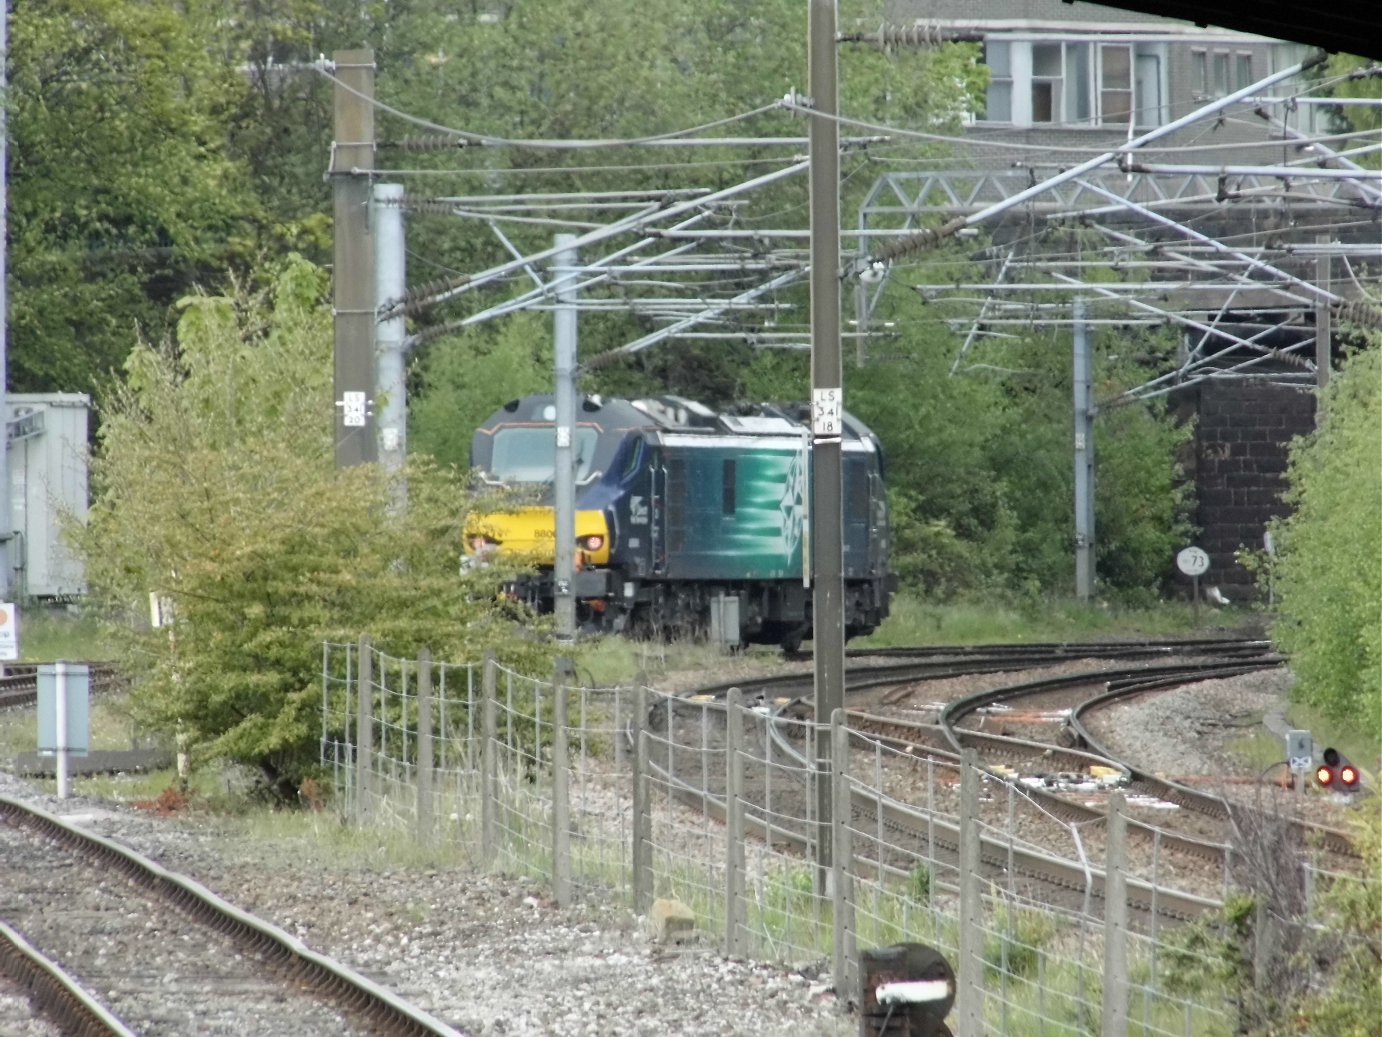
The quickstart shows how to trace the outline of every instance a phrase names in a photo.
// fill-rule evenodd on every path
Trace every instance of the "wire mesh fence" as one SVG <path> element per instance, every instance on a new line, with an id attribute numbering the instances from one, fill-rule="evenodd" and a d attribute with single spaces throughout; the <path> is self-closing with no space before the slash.
<path id="1" fill-rule="evenodd" d="M 902 943 L 926 943 L 954 962 L 958 1035 L 1230 1035 L 1242 1016 L 1240 976 L 1224 970 L 1236 934 L 1222 918 L 1223 873 L 1203 877 L 1197 896 L 1176 887 L 1160 837 L 1140 830 L 1132 853 L 1121 795 L 1100 823 L 1059 819 L 1016 783 L 984 774 L 971 757 L 959 762 L 912 751 L 846 727 L 842 713 L 831 719 L 829 759 L 817 761 L 816 724 L 801 712 L 743 699 L 737 690 L 715 700 L 664 694 L 646 686 L 584 688 L 560 672 L 547 680 L 516 673 L 494 662 L 451 665 L 389 657 L 364 642 L 323 646 L 321 759 L 338 809 L 357 824 L 393 828 L 422 843 L 446 841 L 483 866 L 548 882 L 559 905 L 587 897 L 647 914 L 659 898 L 681 902 L 727 955 L 797 965 L 823 963 L 842 998 L 855 1001 L 861 986 L 859 951 Z M 1353 878 L 1318 873 L 1302 860 L 1303 887 Z"/>

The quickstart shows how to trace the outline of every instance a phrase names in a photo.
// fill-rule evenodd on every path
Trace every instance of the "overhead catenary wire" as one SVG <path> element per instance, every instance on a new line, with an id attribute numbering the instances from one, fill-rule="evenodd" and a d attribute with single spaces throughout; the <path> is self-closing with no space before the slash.
<path id="1" fill-rule="evenodd" d="M 578 237 L 567 246 L 579 250 L 608 239 L 637 231 L 645 233 L 653 220 L 666 220 L 721 199 L 805 172 L 808 163 L 798 162 L 714 193 L 691 200 L 684 200 L 659 209 L 655 212 L 630 216 Z M 560 250 L 553 247 L 457 280 L 453 283 L 417 292 L 409 292 L 403 299 L 391 301 L 381 308 L 380 317 L 386 319 L 400 312 L 414 312 L 420 307 L 440 303 L 487 283 L 528 263 L 536 263 L 553 257 Z"/>
<path id="2" fill-rule="evenodd" d="M 641 233 L 647 236 L 643 241 L 676 241 L 679 250 L 683 245 L 693 248 L 700 243 L 720 236 L 726 243 L 737 240 L 746 242 L 750 248 L 757 250 L 763 248 L 761 244 L 777 240 L 784 242 L 803 239 L 807 236 L 797 228 L 748 227 L 742 223 L 718 230 L 706 226 L 675 229 L 661 226 L 662 219 L 660 214 L 639 227 L 626 227 L 614 233 Z M 579 170 L 601 174 L 616 171 L 645 171 L 655 169 L 683 169 L 700 167 L 723 168 L 734 166 L 745 166 L 751 163 L 772 163 L 780 165 L 781 159 L 715 160 L 706 162 L 670 163 L 633 163 L 617 165 L 526 167 L 520 169 L 494 168 L 442 170 L 422 170 L 410 171 L 420 176 L 481 176 L 492 177 L 539 175 L 568 175 Z M 508 279 L 526 270 L 535 282 L 534 289 L 529 295 L 528 304 L 545 305 L 541 300 L 550 292 L 550 286 L 543 286 L 535 271 L 542 264 L 544 253 L 539 252 L 522 256 L 510 241 L 506 246 L 513 257 L 513 263 L 504 265 L 510 268 L 496 273 L 496 268 L 472 276 L 455 279 L 451 284 L 432 294 L 436 297 L 418 303 L 425 305 L 443 302 L 462 291 L 483 283 L 494 283 Z M 559 225 L 549 218 L 524 214 L 541 212 L 542 206 L 530 200 L 512 203 L 513 207 L 505 210 L 503 202 L 491 201 L 489 197 L 460 195 L 467 203 L 452 210 L 469 217 L 484 220 L 502 239 L 502 234 L 495 220 L 512 219 L 518 222 L 534 220 L 546 225 Z M 636 146 L 662 139 L 678 141 L 660 146 L 685 147 L 698 143 L 681 135 L 703 131 L 721 122 L 649 138 L 631 138 L 624 140 L 581 141 L 561 142 L 537 141 L 526 142 L 502 138 L 488 138 L 496 146 L 511 146 L 522 147 L 530 144 L 538 146 L 557 143 L 575 145 L 574 151 L 587 146 L 602 147 Z M 633 264 L 624 264 L 594 275 L 591 282 L 619 280 L 623 287 L 635 288 L 642 284 L 655 285 L 658 272 L 653 266 L 643 267 Z M 899 232 L 894 229 L 870 228 L 866 230 L 843 232 L 864 239 L 896 237 Z M 972 137 L 925 135 L 946 143 L 962 143 L 968 147 L 988 147 L 988 142 L 979 143 Z M 794 110 L 789 104 L 775 103 L 732 117 L 728 121 L 752 117 L 756 114 L 763 114 L 772 109 Z M 799 261 L 785 258 L 787 250 L 781 249 L 783 274 L 798 274 L 806 268 Z M 613 233 L 608 233 L 610 226 L 584 222 L 580 227 L 590 233 L 613 237 Z M 658 334 L 663 338 L 679 334 L 722 334 L 718 332 L 698 332 L 690 330 L 690 324 L 680 330 L 662 329 Z M 668 267 L 665 273 L 705 274 L 713 271 L 688 265 L 682 268 Z M 876 148 L 898 149 L 909 145 L 899 141 L 884 142 L 881 136 L 874 139 Z M 877 161 L 888 161 L 888 157 L 869 153 L 855 172 Z M 944 265 L 957 267 L 976 262 L 972 256 L 961 259 L 944 259 Z M 750 214 L 749 222 L 763 221 L 788 211 L 783 210 L 775 214 L 764 215 Z M 717 312 L 726 313 L 737 308 L 732 300 L 723 300 Z M 1303 179 L 1308 176 L 1310 158 L 1303 157 L 1296 160 L 1301 166 Z M 671 304 L 667 301 L 640 300 L 635 305 L 650 307 Z M 1226 141 L 1203 145 L 1204 149 L 1224 150 Z M 758 138 L 723 138 L 721 142 L 730 141 L 735 142 L 762 141 Z M 726 280 L 708 281 L 703 279 L 695 283 L 699 285 L 734 283 Z M 705 311 L 716 311 L 714 300 L 708 300 L 700 308 Z M 1121 286 L 1116 286 L 1111 289 L 1118 296 L 1134 290 Z M 1155 149 L 1158 154 L 1166 154 L 1183 149 L 1159 147 Z M 1268 141 L 1241 145 L 1245 147 L 1261 147 L 1263 143 L 1281 143 L 1281 141 Z M 1344 135 L 1314 138 L 1318 140 L 1342 140 Z M 1290 141 L 1290 147 L 1304 147 L 1308 142 Z M 1223 275 L 1217 267 L 1230 262 L 1224 259 L 1215 264 L 1216 274 Z M 1052 149 L 1036 145 L 1034 149 L 1051 154 Z M 1034 240 L 1039 240 L 1041 233 L 1034 230 L 1030 236 Z M 1152 241 L 1146 247 L 1153 250 L 1162 246 Z M 686 319 L 704 321 L 704 317 L 687 315 Z M 548 214 L 563 211 L 554 207 L 548 207 Z M 994 142 L 994 146 L 1003 147 L 1008 146 L 1006 142 Z M 941 161 L 923 157 L 913 161 Z M 1090 255 L 1090 249 L 1082 249 L 1078 254 Z M 1101 153 L 1094 149 L 1082 149 L 1090 154 Z M 1260 281 L 1254 287 L 1270 287 Z M 1183 150 L 1190 151 L 1201 147 L 1196 145 Z M 1148 259 L 1148 265 L 1163 265 Z M 1234 260 L 1234 265 L 1243 266 L 1243 261 Z M 1062 154 L 1071 153 L 1066 149 L 1059 149 Z M 968 287 L 968 282 L 961 282 L 961 286 Z M 1173 282 L 1166 282 L 1168 291 Z M 452 295 L 452 288 L 460 289 Z M 1118 322 L 1116 318 L 1109 318 L 1114 323 Z M 1197 282 L 1185 282 L 1193 286 Z M 483 282 L 475 278 L 486 278 Z M 765 266 L 757 269 L 771 269 Z M 787 139 L 777 138 L 779 142 Z"/>

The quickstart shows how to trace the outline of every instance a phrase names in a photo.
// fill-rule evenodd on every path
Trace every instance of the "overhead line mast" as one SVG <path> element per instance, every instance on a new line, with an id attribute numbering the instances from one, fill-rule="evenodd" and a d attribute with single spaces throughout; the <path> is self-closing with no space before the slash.
<path id="1" fill-rule="evenodd" d="M 844 706 L 844 661 L 842 461 L 843 372 L 841 354 L 841 301 L 838 88 L 836 0 L 811 0 L 808 19 L 808 80 L 813 112 L 809 132 L 810 289 L 811 311 L 812 457 L 810 485 L 812 632 L 814 666 L 816 851 L 817 879 L 822 888 L 832 863 L 831 842 L 830 723 L 833 712 Z"/>

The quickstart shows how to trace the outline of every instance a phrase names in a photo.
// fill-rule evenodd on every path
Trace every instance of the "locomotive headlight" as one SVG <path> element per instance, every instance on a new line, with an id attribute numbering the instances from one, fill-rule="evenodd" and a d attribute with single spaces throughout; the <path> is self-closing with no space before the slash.
<path id="1" fill-rule="evenodd" d="M 600 550 L 604 545 L 604 538 L 599 535 L 591 535 L 584 538 L 581 545 L 587 550 L 592 552 Z"/>

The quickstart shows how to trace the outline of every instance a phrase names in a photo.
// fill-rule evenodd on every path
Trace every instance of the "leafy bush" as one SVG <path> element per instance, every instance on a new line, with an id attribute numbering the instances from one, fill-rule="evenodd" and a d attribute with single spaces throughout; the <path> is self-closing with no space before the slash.
<path id="1" fill-rule="evenodd" d="M 416 457 L 405 470 L 407 507 L 398 507 L 399 482 L 374 464 L 337 470 L 333 462 L 330 317 L 322 272 L 299 259 L 287 262 L 271 292 L 185 299 L 176 342 L 135 347 L 127 364 L 127 382 L 106 401 L 93 474 L 96 491 L 87 528 L 75 531 L 94 592 L 118 630 L 123 665 L 134 680 L 131 705 L 148 729 L 168 735 L 180 730 L 196 754 L 251 764 L 286 798 L 317 759 L 322 641 L 346 642 L 368 632 L 382 649 L 402 656 L 428 645 L 438 659 L 474 659 L 493 646 L 510 665 L 548 668 L 544 646 L 523 632 L 529 619 L 495 598 L 499 569 L 459 571 L 462 528 L 474 501 L 465 490 L 464 474 Z M 169 605 L 167 626 L 151 629 L 147 620 L 151 593 Z"/>
<path id="2" fill-rule="evenodd" d="M 1273 527 L 1277 556 L 1272 575 L 1281 617 L 1271 629 L 1298 679 L 1294 694 L 1333 718 L 1360 726 L 1375 741 L 1382 736 L 1382 588 L 1382 348 L 1373 348 L 1353 355 L 1319 400 L 1321 419 L 1315 432 L 1293 443 L 1288 470 L 1289 499 L 1296 511 Z"/>
<path id="3" fill-rule="evenodd" d="M 1300 1014 L 1314 1033 L 1343 1037 L 1369 1037 L 1377 1032 L 1378 1021 L 1382 1019 L 1382 814 L 1375 809 L 1366 812 L 1354 832 L 1354 842 L 1362 858 L 1361 875 L 1334 879 L 1323 897 L 1323 919 L 1315 961 L 1324 965 L 1322 981 L 1302 1006 Z"/>

